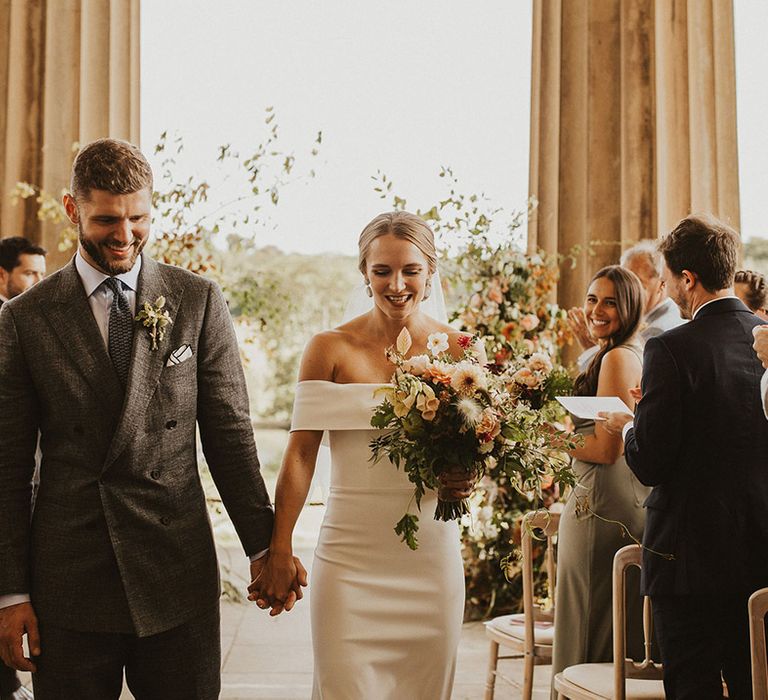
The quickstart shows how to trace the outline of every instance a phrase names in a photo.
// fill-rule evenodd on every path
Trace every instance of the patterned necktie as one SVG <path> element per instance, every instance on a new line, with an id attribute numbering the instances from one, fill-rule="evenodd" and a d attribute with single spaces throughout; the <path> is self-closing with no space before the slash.
<path id="1" fill-rule="evenodd" d="M 109 315 L 108 336 L 108 349 L 110 357 L 124 388 L 127 384 L 131 356 L 133 332 L 133 318 L 128 300 L 123 291 L 123 283 L 112 276 L 103 282 L 112 291 L 113 297 Z"/>

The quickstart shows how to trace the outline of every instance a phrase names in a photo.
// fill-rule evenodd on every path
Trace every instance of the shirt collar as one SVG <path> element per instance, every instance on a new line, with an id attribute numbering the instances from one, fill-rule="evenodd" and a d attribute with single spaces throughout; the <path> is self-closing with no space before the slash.
<path id="1" fill-rule="evenodd" d="M 708 301 L 702 304 L 696 309 L 692 315 L 692 320 L 694 320 L 702 309 L 708 305 L 725 299 L 738 299 L 738 297 L 734 295 L 729 295 L 727 296 L 719 297 Z"/>
<path id="2" fill-rule="evenodd" d="M 75 264 L 77 272 L 83 283 L 87 298 L 90 297 L 109 276 L 93 267 L 85 260 L 78 249 L 75 258 Z M 142 264 L 142 257 L 140 254 L 131 270 L 116 276 L 126 286 L 136 292 L 138 284 L 138 279 Z"/>

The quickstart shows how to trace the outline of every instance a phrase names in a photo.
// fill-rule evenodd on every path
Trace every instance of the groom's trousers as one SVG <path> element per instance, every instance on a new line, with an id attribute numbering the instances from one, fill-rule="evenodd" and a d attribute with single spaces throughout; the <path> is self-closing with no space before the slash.
<path id="1" fill-rule="evenodd" d="M 39 621 L 42 655 L 36 659 L 37 671 L 33 676 L 35 700 L 117 700 L 121 694 L 124 672 L 127 685 L 136 700 L 217 700 L 220 690 L 220 620 L 218 605 L 215 610 L 162 633 L 147 637 L 115 633 L 72 631 Z"/>

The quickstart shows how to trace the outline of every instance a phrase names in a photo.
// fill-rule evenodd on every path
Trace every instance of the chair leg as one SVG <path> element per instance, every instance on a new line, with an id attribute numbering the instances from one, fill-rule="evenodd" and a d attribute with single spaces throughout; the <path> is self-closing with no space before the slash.
<path id="1" fill-rule="evenodd" d="M 484 699 L 485 700 L 493 700 L 495 685 L 499 651 L 499 643 L 492 640 L 490 643 L 490 648 L 489 661 Z"/>
<path id="2" fill-rule="evenodd" d="M 532 700 L 534 665 L 534 657 L 532 653 L 526 653 L 524 656 L 524 662 L 523 681 L 522 694 L 521 696 L 522 700 Z"/>

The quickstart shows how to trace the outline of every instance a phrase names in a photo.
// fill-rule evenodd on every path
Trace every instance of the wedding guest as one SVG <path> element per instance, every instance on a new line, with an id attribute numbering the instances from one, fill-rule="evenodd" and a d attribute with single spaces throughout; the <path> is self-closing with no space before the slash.
<path id="1" fill-rule="evenodd" d="M 744 303 L 751 311 L 764 321 L 768 321 L 768 284 L 764 275 L 761 273 L 748 270 L 738 270 L 735 275 L 734 292 Z"/>
<path id="2" fill-rule="evenodd" d="M 19 295 L 44 278 L 46 272 L 45 249 L 34 245 L 24 237 L 9 237 L 0 240 L 0 307 L 6 301 Z M 0 700 L 28 700 L 33 697 L 32 692 L 23 686 L 15 670 L 0 661 Z"/>
<path id="3" fill-rule="evenodd" d="M 765 360 L 761 322 L 732 292 L 740 245 L 739 237 L 729 226 L 708 215 L 686 217 L 659 245 L 665 260 L 664 278 L 670 295 L 691 322 L 648 341 L 645 348 L 641 399 L 634 416 L 607 413 L 606 429 L 624 434 L 626 460 L 641 482 L 654 488 L 648 499 L 643 558 L 643 592 L 651 597 L 655 627 L 661 650 L 666 697 L 672 700 L 721 698 L 724 677 L 730 698 L 751 699 L 750 658 L 747 601 L 752 591 L 768 585 L 768 477 L 765 466 L 768 453 L 768 428 L 760 398 L 762 366 L 752 347 L 754 332 Z"/>
<path id="4" fill-rule="evenodd" d="M 623 253 L 620 262 L 622 267 L 634 273 L 640 280 L 644 293 L 644 314 L 639 333 L 640 340 L 643 345 L 647 340 L 684 323 L 676 304 L 669 297 L 662 277 L 663 267 L 663 257 L 658 249 L 657 240 L 644 239 Z M 569 322 L 577 340 L 584 350 L 577 360 L 577 365 L 582 372 L 585 368 L 598 348 L 584 321 L 583 311 L 578 308 L 569 310 Z"/>
<path id="5" fill-rule="evenodd" d="M 642 504 L 649 491 L 631 473 L 623 457 L 620 437 L 607 432 L 601 423 L 573 417 L 578 432 L 584 436 L 583 445 L 571 451 L 578 482 L 568 499 L 561 517 L 558 539 L 558 584 L 556 590 L 553 675 L 574 664 L 611 661 L 612 657 L 611 573 L 614 553 L 630 541 L 624 534 L 624 526 L 634 538 L 641 538 L 645 519 Z M 575 394 L 582 396 L 619 396 L 628 406 L 634 404 L 630 390 L 638 385 L 642 371 L 642 351 L 639 333 L 643 308 L 643 291 L 637 275 L 615 264 L 601 269 L 590 282 L 583 309 L 590 332 L 598 341 L 598 351 L 575 382 Z M 642 641 L 640 605 L 630 614 L 632 630 L 639 630 L 627 640 L 635 646 Z"/>
<path id="6" fill-rule="evenodd" d="M 5 302 L 19 295 L 43 279 L 46 273 L 45 249 L 33 244 L 27 239 L 23 237 L 9 237 L 0 239 L 0 307 Z"/>

